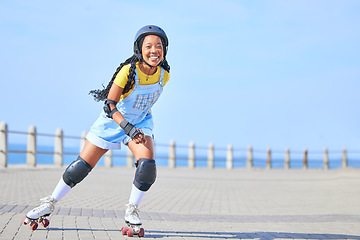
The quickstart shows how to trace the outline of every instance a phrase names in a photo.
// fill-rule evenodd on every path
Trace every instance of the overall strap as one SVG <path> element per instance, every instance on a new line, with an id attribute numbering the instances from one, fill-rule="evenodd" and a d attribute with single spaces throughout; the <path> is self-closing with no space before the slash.
<path id="1" fill-rule="evenodd" d="M 161 73 L 160 77 L 159 82 L 161 86 L 162 88 L 163 86 L 163 84 L 164 80 L 163 82 L 165 70 L 161 67 L 160 66 L 161 72 Z"/>
<path id="2" fill-rule="evenodd" d="M 159 82 L 159 83 L 161 86 L 162 88 L 163 86 L 164 80 L 163 82 L 165 70 L 161 67 L 160 66 L 161 72 Z M 135 86 L 139 86 L 140 84 L 140 80 L 138 76 L 137 69 L 136 67 L 135 70 L 135 77 L 134 75 L 135 81 Z"/>
<path id="3" fill-rule="evenodd" d="M 135 82 L 135 86 L 139 86 L 140 84 L 140 80 L 138 76 L 137 69 L 135 66 L 135 77 L 134 75 Z"/>

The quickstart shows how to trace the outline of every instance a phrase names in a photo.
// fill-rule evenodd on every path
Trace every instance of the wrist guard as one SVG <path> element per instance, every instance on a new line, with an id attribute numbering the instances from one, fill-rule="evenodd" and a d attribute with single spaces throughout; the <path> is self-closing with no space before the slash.
<path id="1" fill-rule="evenodd" d="M 112 118 L 113 114 L 119 111 L 118 110 L 116 107 L 117 102 L 116 102 L 112 100 L 107 99 L 104 104 L 104 108 L 103 106 L 104 112 L 105 112 L 107 117 Z M 111 111 L 110 105 L 111 104 L 115 105 L 115 108 L 112 110 Z"/>
<path id="2" fill-rule="evenodd" d="M 140 133 L 141 135 L 141 133 L 135 126 L 130 123 L 125 119 L 120 123 L 120 127 L 124 130 L 125 134 L 129 136 L 132 139 L 138 134 Z"/>

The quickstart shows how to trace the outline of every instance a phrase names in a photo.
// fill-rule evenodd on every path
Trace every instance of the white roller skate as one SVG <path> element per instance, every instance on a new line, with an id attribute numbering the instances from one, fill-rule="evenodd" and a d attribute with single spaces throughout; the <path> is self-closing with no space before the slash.
<path id="1" fill-rule="evenodd" d="M 23 217 L 22 222 L 26 225 L 30 223 L 30 227 L 32 230 L 36 230 L 38 226 L 38 223 L 40 223 L 46 228 L 49 224 L 50 222 L 46 217 L 50 215 L 54 210 L 54 204 L 58 201 L 53 198 L 52 199 L 51 195 L 44 198 L 40 199 L 41 203 L 41 205 L 31 210 Z"/>
<path id="2" fill-rule="evenodd" d="M 139 212 L 138 207 L 138 205 L 130 204 L 126 204 L 127 208 L 125 214 L 125 221 L 127 225 L 121 229 L 123 235 L 128 235 L 126 236 L 132 237 L 133 235 L 137 235 L 140 237 L 144 237 L 145 233 L 144 234 L 144 229 L 140 227 L 142 224 L 141 220 L 140 220 L 138 212 Z"/>

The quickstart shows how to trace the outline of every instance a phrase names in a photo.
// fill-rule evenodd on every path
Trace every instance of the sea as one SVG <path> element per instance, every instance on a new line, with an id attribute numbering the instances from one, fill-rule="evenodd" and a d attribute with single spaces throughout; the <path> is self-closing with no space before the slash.
<path id="1" fill-rule="evenodd" d="M 8 165 L 26 164 L 26 144 L 12 143 L 8 143 Z M 54 163 L 54 146 L 48 145 L 37 145 L 37 165 Z M 168 146 L 155 143 L 155 158 L 158 166 L 168 166 Z M 324 168 L 322 151 L 308 151 L 308 168 Z M 188 167 L 188 146 L 177 146 L 176 151 L 176 167 Z M 246 149 L 233 149 L 233 168 L 246 168 Z M 80 151 L 80 147 L 72 146 L 64 146 L 64 156 L 63 164 L 67 165 L 76 159 Z M 207 147 L 199 147 L 195 149 L 195 167 L 207 167 Z M 253 167 L 260 168 L 266 168 L 266 150 L 253 150 Z M 215 168 L 226 168 L 226 148 L 215 148 L 214 165 Z M 329 152 L 329 169 L 342 168 L 342 155 L 341 151 Z M 126 166 L 127 162 L 126 158 L 127 150 L 125 149 L 113 151 L 113 166 Z M 272 151 L 272 159 L 271 168 L 285 168 L 284 160 L 285 151 Z M 290 168 L 303 168 L 303 151 L 293 151 L 290 156 Z M 360 151 L 348 151 L 348 166 L 354 168 L 360 168 Z M 104 165 L 104 158 L 101 158 L 97 165 Z"/>

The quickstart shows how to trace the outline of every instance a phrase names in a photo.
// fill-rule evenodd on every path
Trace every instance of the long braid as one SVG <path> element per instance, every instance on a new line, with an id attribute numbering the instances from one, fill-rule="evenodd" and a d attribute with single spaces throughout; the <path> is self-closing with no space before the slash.
<path id="1" fill-rule="evenodd" d="M 138 61 L 134 61 L 132 62 L 131 63 L 129 71 L 128 80 L 128 81 L 123 90 L 123 94 L 128 92 L 134 87 L 135 81 L 135 76 L 136 62 Z"/>
<path id="2" fill-rule="evenodd" d="M 160 66 L 166 70 L 168 72 L 170 72 L 170 66 L 165 58 L 160 64 Z"/>
<path id="3" fill-rule="evenodd" d="M 90 91 L 89 94 L 93 96 L 95 101 L 101 101 L 106 100 L 111 87 L 118 73 L 122 68 L 124 66 L 128 64 L 132 64 L 131 65 L 129 70 L 128 81 L 123 90 L 123 94 L 127 93 L 129 91 L 133 88 L 135 81 L 135 74 L 136 62 L 140 60 L 134 55 L 133 56 L 129 58 L 122 63 L 120 65 L 116 70 L 108 84 L 108 85 L 101 90 L 99 89 Z M 166 59 L 164 59 L 160 64 L 160 66 L 164 68 L 166 71 L 170 72 L 170 67 Z"/>
<path id="4" fill-rule="evenodd" d="M 106 100 L 111 87 L 118 73 L 122 68 L 124 66 L 128 64 L 132 64 L 131 65 L 129 73 L 128 81 L 123 91 L 123 94 L 127 92 L 131 89 L 134 84 L 135 78 L 135 73 L 134 68 L 135 70 L 136 63 L 139 59 L 134 55 L 133 56 L 129 58 L 122 63 L 120 65 L 116 70 L 112 77 L 107 86 L 102 89 L 92 90 L 88 93 L 93 96 L 95 101 L 101 101 Z"/>

